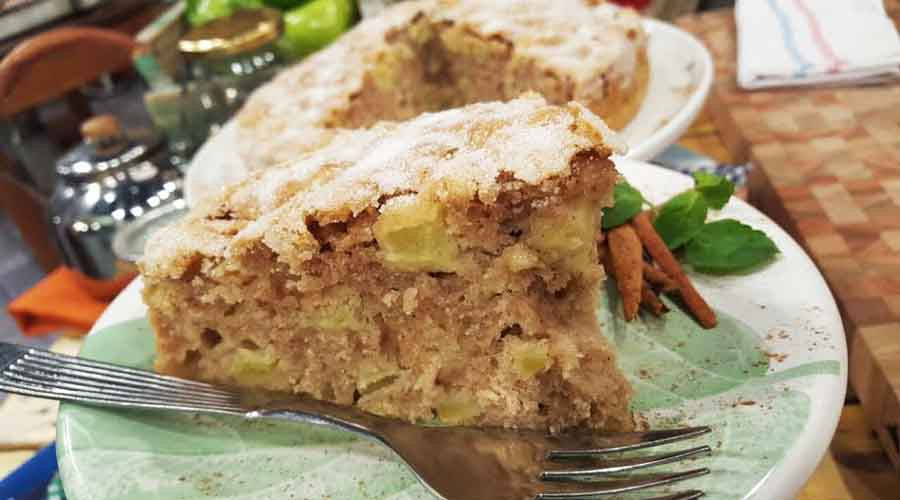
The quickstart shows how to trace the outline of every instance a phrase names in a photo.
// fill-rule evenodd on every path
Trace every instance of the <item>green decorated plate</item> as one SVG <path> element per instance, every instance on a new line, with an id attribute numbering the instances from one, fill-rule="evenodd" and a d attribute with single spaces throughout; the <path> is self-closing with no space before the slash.
<path id="1" fill-rule="evenodd" d="M 669 468 L 706 466 L 713 472 L 683 486 L 703 490 L 713 499 L 753 498 L 770 499 L 794 498 L 826 450 L 837 423 L 846 388 L 846 347 L 840 317 L 824 280 L 799 246 L 770 220 L 743 202 L 733 201 L 716 217 L 734 217 L 770 234 L 782 252 L 774 262 L 755 273 L 734 277 L 694 276 L 696 285 L 720 314 L 721 325 L 712 331 L 701 330 L 676 308 L 662 319 L 647 318 L 627 325 L 620 318 L 616 294 L 606 293 L 598 307 L 604 333 L 617 347 L 620 364 L 636 390 L 634 409 L 653 426 L 710 425 L 714 431 L 702 439 L 713 448 L 712 456 Z M 116 411 L 63 403 L 58 422 L 58 460 L 67 495 L 74 500 L 139 499 L 431 499 L 395 456 L 383 447 L 340 432 L 299 424 L 244 421 L 186 414 Z M 154 355 L 153 339 L 139 295 L 141 284 L 138 279 L 110 306 L 86 341 L 82 356 L 149 368 Z M 643 163 L 621 161 L 619 170 L 652 201 L 659 202 L 691 185 L 687 177 Z"/>

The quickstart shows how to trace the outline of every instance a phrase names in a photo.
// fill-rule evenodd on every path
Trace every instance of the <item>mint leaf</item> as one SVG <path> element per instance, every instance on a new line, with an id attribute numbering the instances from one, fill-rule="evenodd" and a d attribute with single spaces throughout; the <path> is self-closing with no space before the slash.
<path id="1" fill-rule="evenodd" d="M 695 183 L 695 189 L 703 195 L 709 207 L 717 210 L 723 208 L 734 192 L 734 185 L 724 177 L 702 171 L 694 171 L 693 176 Z"/>
<path id="2" fill-rule="evenodd" d="M 702 228 L 686 246 L 683 260 L 698 271 L 710 274 L 724 274 L 740 272 L 762 264 L 772 258 L 779 251 L 773 241 L 764 233 L 734 219 L 726 219 L 705 224 Z"/>
<path id="3" fill-rule="evenodd" d="M 602 224 L 602 229 L 609 229 L 625 223 L 641 211 L 644 200 L 640 192 L 624 181 L 617 183 L 614 187 L 614 206 L 603 209 Z"/>
<path id="4" fill-rule="evenodd" d="M 695 190 L 688 190 L 672 198 L 661 206 L 654 221 L 654 227 L 670 249 L 675 249 L 685 244 L 699 232 L 705 223 L 708 207 L 705 197 Z"/>

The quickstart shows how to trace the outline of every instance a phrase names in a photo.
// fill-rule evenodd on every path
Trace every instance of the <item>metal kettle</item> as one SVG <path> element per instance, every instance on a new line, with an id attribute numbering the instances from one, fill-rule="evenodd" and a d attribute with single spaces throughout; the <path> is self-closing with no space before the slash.
<path id="1" fill-rule="evenodd" d="M 124 133 L 117 119 L 111 115 L 102 115 L 86 120 L 81 127 L 83 142 L 60 158 L 56 165 L 57 182 L 50 204 L 51 221 L 65 264 L 96 280 L 109 280 L 133 272 L 133 266 L 119 260 L 111 248 L 116 231 L 124 224 L 155 208 L 181 199 L 181 172 L 169 161 L 169 151 L 162 137 L 154 133 Z"/>

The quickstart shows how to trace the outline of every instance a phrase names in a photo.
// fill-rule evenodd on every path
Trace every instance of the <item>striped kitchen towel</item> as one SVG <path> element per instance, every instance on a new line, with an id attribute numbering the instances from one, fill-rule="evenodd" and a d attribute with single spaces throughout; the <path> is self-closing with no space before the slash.
<path id="1" fill-rule="evenodd" d="M 788 86 L 858 84 L 873 83 L 900 78 L 900 38 L 893 23 L 886 14 L 882 0 L 737 0 L 735 15 L 738 33 L 738 84 L 746 89 Z"/>

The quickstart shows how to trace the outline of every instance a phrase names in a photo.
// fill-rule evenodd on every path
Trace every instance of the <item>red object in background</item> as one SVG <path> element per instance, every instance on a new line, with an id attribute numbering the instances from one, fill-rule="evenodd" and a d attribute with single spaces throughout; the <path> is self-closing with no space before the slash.
<path id="1" fill-rule="evenodd" d="M 651 0 L 613 0 L 611 2 L 622 6 L 629 7 L 639 10 L 643 9 L 648 6 L 651 2 Z"/>

